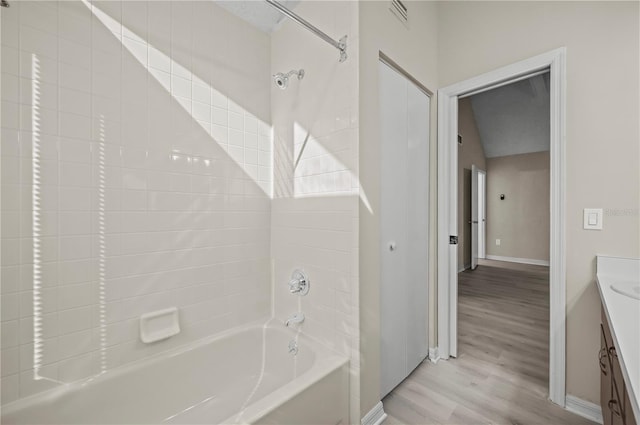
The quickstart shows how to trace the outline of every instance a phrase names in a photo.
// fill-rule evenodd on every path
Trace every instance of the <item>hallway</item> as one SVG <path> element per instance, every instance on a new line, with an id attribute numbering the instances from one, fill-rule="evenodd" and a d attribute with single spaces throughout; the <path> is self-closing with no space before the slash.
<path id="1" fill-rule="evenodd" d="M 382 401 L 389 417 L 384 424 L 593 424 L 588 420 L 570 413 L 547 400 L 548 386 L 549 301 L 548 267 L 482 260 L 476 271 L 465 271 L 459 274 L 459 327 L 458 358 L 433 364 L 426 362 L 421 365 Z"/>

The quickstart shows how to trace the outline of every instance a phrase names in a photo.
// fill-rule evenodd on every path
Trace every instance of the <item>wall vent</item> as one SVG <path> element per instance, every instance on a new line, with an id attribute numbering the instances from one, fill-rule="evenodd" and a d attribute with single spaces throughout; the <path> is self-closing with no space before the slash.
<path id="1" fill-rule="evenodd" d="M 389 8 L 392 13 L 404 24 L 408 24 L 408 10 L 406 6 L 402 1 L 398 0 L 391 0 L 390 6 Z"/>

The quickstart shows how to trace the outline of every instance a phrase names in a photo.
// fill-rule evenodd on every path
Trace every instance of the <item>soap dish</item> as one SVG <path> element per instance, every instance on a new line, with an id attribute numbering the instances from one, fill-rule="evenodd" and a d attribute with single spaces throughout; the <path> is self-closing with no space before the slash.
<path id="1" fill-rule="evenodd" d="M 176 307 L 173 307 L 144 314 L 140 318 L 140 337 L 143 343 L 151 343 L 166 339 L 179 333 L 180 329 L 179 324 L 178 311 Z"/>

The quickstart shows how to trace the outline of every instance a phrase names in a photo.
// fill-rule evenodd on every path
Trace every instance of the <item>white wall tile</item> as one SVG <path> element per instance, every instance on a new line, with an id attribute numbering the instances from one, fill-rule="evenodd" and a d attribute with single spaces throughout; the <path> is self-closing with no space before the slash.
<path id="1" fill-rule="evenodd" d="M 272 34 L 272 47 L 287 42 L 289 47 L 286 51 L 271 48 L 272 73 L 288 69 L 292 57 L 304 62 L 307 75 L 301 82 L 291 81 L 299 86 L 297 92 L 272 89 L 272 117 L 274 124 L 273 168 L 276 172 L 275 191 L 272 206 L 272 254 L 274 258 L 275 315 L 283 319 L 298 307 L 292 303 L 286 288 L 280 288 L 276 282 L 286 282 L 294 268 L 304 268 L 314 283 L 310 294 L 301 301 L 307 318 L 302 330 L 351 358 L 353 380 L 351 399 L 358 400 L 357 368 L 359 364 L 357 308 L 358 264 L 357 228 L 358 185 L 351 177 L 357 175 L 357 132 L 352 130 L 351 116 L 358 113 L 350 107 L 355 92 L 349 88 L 357 82 L 357 68 L 338 67 L 330 57 L 333 52 L 321 52 L 308 47 L 304 39 L 297 39 L 295 35 L 299 29 L 287 22 Z M 305 3 L 298 12 L 336 27 L 338 32 L 347 32 L 345 26 L 357 26 L 357 9 L 347 2 L 334 3 L 334 14 L 329 16 L 319 4 Z M 268 163 L 270 137 L 257 137 L 257 148 L 266 152 L 258 155 L 258 164 Z M 341 77 L 314 84 L 309 83 L 311 75 L 327 75 L 335 71 Z M 258 134 L 267 133 L 258 125 Z M 322 99 L 332 99 L 321 105 Z M 355 152 L 350 157 L 344 152 Z"/>
<path id="2" fill-rule="evenodd" d="M 58 38 L 59 48 L 58 55 L 60 62 L 76 66 L 87 69 L 91 69 L 91 48 L 77 41 L 73 41 L 62 38 Z"/>
<path id="3" fill-rule="evenodd" d="M 24 51 L 29 52 L 32 57 L 35 55 L 35 57 L 43 56 L 52 59 L 57 59 L 58 55 L 58 40 L 56 36 L 50 33 L 31 27 L 24 25 L 20 25 L 20 48 Z"/>
<path id="4" fill-rule="evenodd" d="M 64 112 L 59 112 L 59 134 L 64 137 L 76 139 L 88 140 L 91 139 L 91 119 L 87 116 Z"/>
<path id="5" fill-rule="evenodd" d="M 67 39 L 76 41 L 91 46 L 91 16 L 90 12 L 84 5 L 77 2 L 66 2 L 59 6 L 58 21 L 58 32 L 59 36 Z"/>
<path id="6" fill-rule="evenodd" d="M 19 320 L 3 320 L 1 324 L 1 333 L 2 331 L 1 340 L 1 344 L 3 349 L 19 346 Z"/>
<path id="7" fill-rule="evenodd" d="M 20 29 L 19 20 L 15 19 L 15 15 L 6 13 L 1 15 L 1 29 L 0 27 L 3 48 L 5 46 L 9 46 L 14 48 L 18 48 L 20 43 Z M 16 9 L 19 15 L 20 6 L 19 4 Z"/>
<path id="8" fill-rule="evenodd" d="M 270 93 L 253 89 L 269 81 L 268 35 L 249 30 L 243 37 L 212 36 L 223 27 L 238 25 L 237 31 L 244 34 L 245 22 L 222 19 L 226 13 L 213 4 L 93 2 L 93 6 L 114 20 L 100 21 L 82 2 L 31 3 L 25 8 L 23 23 L 2 19 L 4 85 L 13 86 L 20 74 L 19 91 L 3 91 L 2 238 L 2 347 L 3 353 L 2 404 L 50 388 L 55 384 L 33 380 L 33 227 L 31 215 L 32 154 L 30 144 L 9 145 L 7 135 L 18 135 L 26 141 L 33 137 L 33 55 L 37 58 L 39 136 L 41 143 L 41 241 L 44 354 L 46 367 L 41 370 L 42 376 L 67 382 L 95 374 L 101 323 L 97 316 L 100 261 L 106 262 L 107 340 L 111 350 L 110 367 L 161 351 L 177 342 L 142 347 L 137 340 L 137 318 L 143 312 L 176 304 L 186 316 L 181 344 L 270 314 L 270 184 L 263 191 L 254 180 L 270 183 L 271 133 L 269 121 Z M 257 52 L 248 69 L 243 58 L 223 57 L 229 49 Z M 228 69 L 247 69 L 247 75 L 231 75 L 213 88 L 208 82 L 228 73 Z M 195 43 L 196 37 L 211 33 L 213 43 Z M 231 125 L 233 149 L 226 152 Z M 104 231 L 105 246 L 99 246 L 99 231 Z M 244 294 L 231 295 L 236 288 L 246 288 Z M 15 13 L 23 4 L 12 4 Z M 11 276 L 15 283 L 4 285 Z"/>

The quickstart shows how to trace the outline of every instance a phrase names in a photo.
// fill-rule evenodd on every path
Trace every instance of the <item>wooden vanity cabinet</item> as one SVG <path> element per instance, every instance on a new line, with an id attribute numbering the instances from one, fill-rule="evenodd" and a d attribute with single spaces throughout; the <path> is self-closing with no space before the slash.
<path id="1" fill-rule="evenodd" d="M 637 422 L 633 412 L 628 392 L 627 393 L 626 388 L 625 386 L 624 396 L 624 400 L 623 409 L 625 413 L 624 420 L 624 424 L 627 425 L 637 425 Z"/>
<path id="2" fill-rule="evenodd" d="M 601 346 L 598 357 L 601 372 L 600 376 L 601 380 L 601 392 L 600 396 L 604 425 L 638 425 L 634 416 L 629 397 L 621 371 L 616 349 L 614 345 L 606 315 L 603 308 L 601 318 Z"/>
<path id="3" fill-rule="evenodd" d="M 612 414 L 608 406 L 609 401 L 612 399 L 612 391 L 613 383 L 611 377 L 611 372 L 607 354 L 607 345 L 603 328 L 601 324 L 601 346 L 598 357 L 600 372 L 600 403 L 602 408 L 603 420 L 604 425 L 612 425 Z"/>

